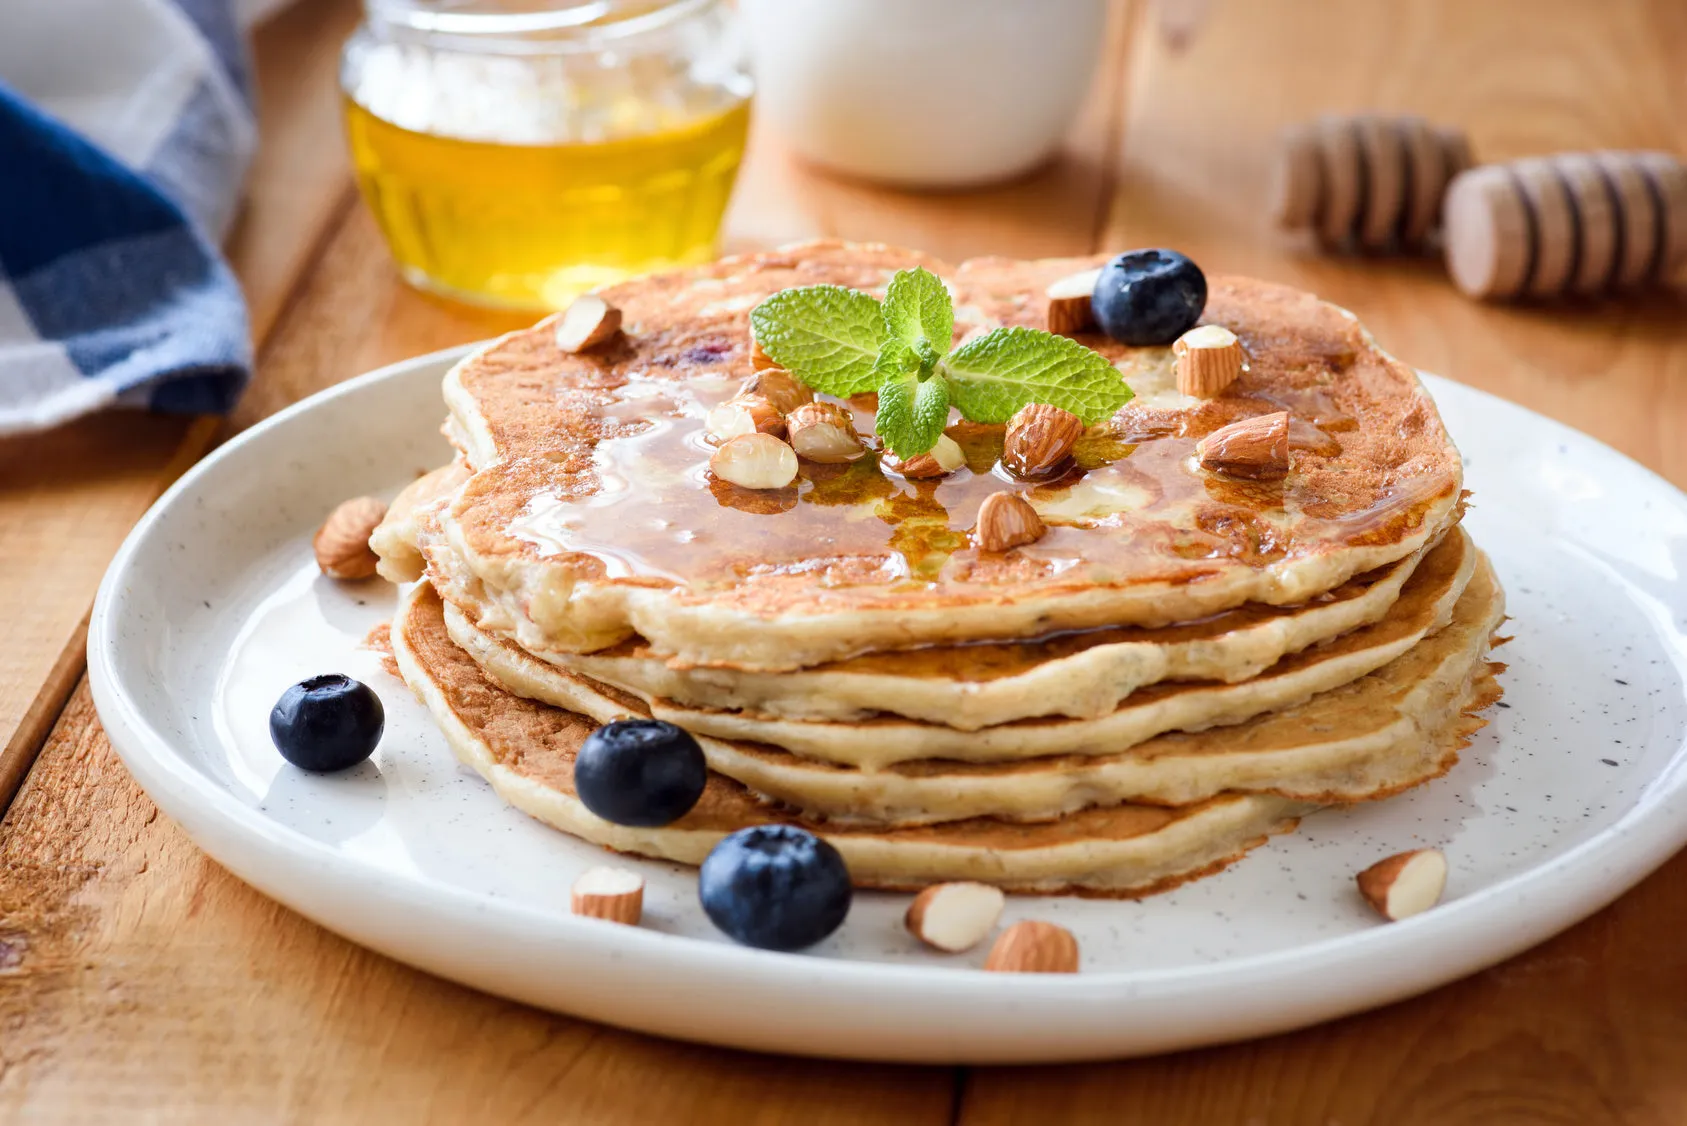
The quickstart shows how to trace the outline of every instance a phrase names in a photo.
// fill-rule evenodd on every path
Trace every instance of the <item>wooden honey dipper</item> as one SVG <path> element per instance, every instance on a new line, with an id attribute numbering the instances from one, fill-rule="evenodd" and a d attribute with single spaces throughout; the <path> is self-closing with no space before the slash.
<path id="1" fill-rule="evenodd" d="M 1273 176 L 1272 211 L 1277 225 L 1287 230 L 1311 230 L 1323 246 L 1373 252 L 1422 251 L 1439 223 L 1443 194 L 1448 183 L 1473 162 L 1470 148 L 1463 132 L 1434 126 L 1414 115 L 1327 116 L 1282 132 Z"/>
<path id="2" fill-rule="evenodd" d="M 1588 295 L 1671 281 L 1687 266 L 1687 164 L 1665 152 L 1606 152 L 1562 153 L 1471 169 L 1459 175 L 1449 187 L 1445 202 L 1445 254 L 1448 271 L 1458 289 L 1475 298 L 1548 298 L 1566 295 Z"/>

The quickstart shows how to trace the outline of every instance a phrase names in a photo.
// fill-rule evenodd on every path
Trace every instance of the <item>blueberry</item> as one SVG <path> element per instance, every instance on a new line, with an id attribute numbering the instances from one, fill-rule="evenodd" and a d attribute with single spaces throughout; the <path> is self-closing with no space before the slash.
<path id="1" fill-rule="evenodd" d="M 699 894 L 705 912 L 717 927 L 739 943 L 764 949 L 793 950 L 813 945 L 831 934 L 842 923 L 850 907 L 852 892 L 848 869 L 836 848 L 807 831 L 788 825 L 764 825 L 741 830 L 724 838 L 707 857 L 700 869 Z"/>
<path id="2" fill-rule="evenodd" d="M 1131 346 L 1168 345 L 1196 324 L 1207 300 L 1207 282 L 1202 272 L 1189 258 L 1172 250 L 1148 249 L 1119 254 L 1103 267 L 1092 292 L 1092 308 L 1097 321 L 1107 336 Z"/>
<path id="3" fill-rule="evenodd" d="M 310 678 L 288 688 L 271 711 L 269 727 L 272 739 L 285 760 L 307 771 L 330 772 L 347 769 L 367 759 L 379 743 L 384 727 L 384 709 L 377 695 L 367 685 L 343 675 L 333 674 Z"/>
<path id="4" fill-rule="evenodd" d="M 595 730 L 583 743 L 574 763 L 574 786 L 579 798 L 593 813 L 607 821 L 625 826 L 654 827 L 670 824 L 687 814 L 702 796 L 707 780 L 706 760 L 698 743 L 688 732 L 672 724 L 653 719 L 616 720 Z"/>

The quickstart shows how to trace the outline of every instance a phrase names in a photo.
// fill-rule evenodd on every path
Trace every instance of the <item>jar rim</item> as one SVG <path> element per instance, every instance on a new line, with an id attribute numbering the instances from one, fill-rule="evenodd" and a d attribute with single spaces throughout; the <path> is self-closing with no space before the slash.
<path id="1" fill-rule="evenodd" d="M 721 0 L 562 0 L 524 5 L 532 10 L 510 10 L 503 5 L 488 9 L 476 0 L 363 0 L 370 28 L 397 39 L 423 40 L 433 46 L 485 52 L 525 54 L 597 50 L 612 42 L 657 31 L 716 4 Z"/>

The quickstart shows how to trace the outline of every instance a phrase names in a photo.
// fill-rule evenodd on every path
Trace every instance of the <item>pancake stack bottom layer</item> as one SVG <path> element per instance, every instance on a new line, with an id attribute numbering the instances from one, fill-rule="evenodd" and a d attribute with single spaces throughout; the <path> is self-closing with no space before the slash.
<path id="1" fill-rule="evenodd" d="M 1322 806 L 1384 799 L 1446 774 L 1501 694 L 1489 653 L 1505 600 L 1490 564 L 1462 528 L 1462 467 L 1416 375 L 1381 353 L 1350 317 L 1297 292 L 1242 279 L 1214 279 L 1206 319 L 1233 329 L 1251 355 L 1250 369 L 1218 400 L 1185 400 L 1169 382 L 1169 351 L 1080 337 L 1123 371 L 1137 398 L 1104 426 L 1110 459 L 1024 490 L 1052 531 L 1038 548 L 988 554 L 969 547 L 965 532 L 982 496 L 1012 486 L 993 466 L 1002 429 L 959 426 L 970 464 L 938 483 L 901 480 L 870 455 L 850 466 L 813 466 L 777 497 L 710 482 L 697 421 L 750 370 L 747 310 L 778 289 L 825 282 L 881 293 L 892 270 L 920 263 L 945 278 L 956 301 L 957 333 L 1035 319 L 1026 296 L 1097 261 L 943 263 L 894 249 L 821 242 L 627 283 L 603 292 L 625 314 L 624 335 L 600 357 L 559 354 L 550 323 L 493 342 L 446 377 L 447 429 L 460 458 L 405 490 L 372 540 L 387 577 L 408 582 L 391 632 L 398 668 L 455 751 L 510 803 L 561 830 L 617 851 L 697 864 L 724 834 L 759 823 L 798 823 L 836 844 L 860 887 L 907 889 L 970 878 L 1018 892 L 1142 896 L 1216 871 Z M 711 773 L 700 804 L 670 826 L 632 829 L 598 819 L 574 795 L 572 759 L 598 724 L 641 715 L 669 721 L 697 736 Z M 1293 471 L 1284 483 L 1239 485 L 1206 473 L 1189 456 L 1195 438 L 1233 419 L 1287 408 L 1296 421 Z M 691 557 L 649 537 L 649 519 L 694 547 Z M 618 514 L 617 490 L 641 491 L 640 504 Z"/>

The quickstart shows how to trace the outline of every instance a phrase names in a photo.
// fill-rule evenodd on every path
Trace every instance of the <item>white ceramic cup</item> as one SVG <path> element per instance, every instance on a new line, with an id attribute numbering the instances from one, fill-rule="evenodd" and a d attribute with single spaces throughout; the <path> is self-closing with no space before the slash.
<path id="1" fill-rule="evenodd" d="M 1052 155 L 1085 100 L 1104 41 L 1107 0 L 743 0 L 758 82 L 755 113 L 770 121 L 787 144 L 803 158 L 854 176 L 908 186 L 959 187 L 1007 178 L 1030 169 Z"/>

